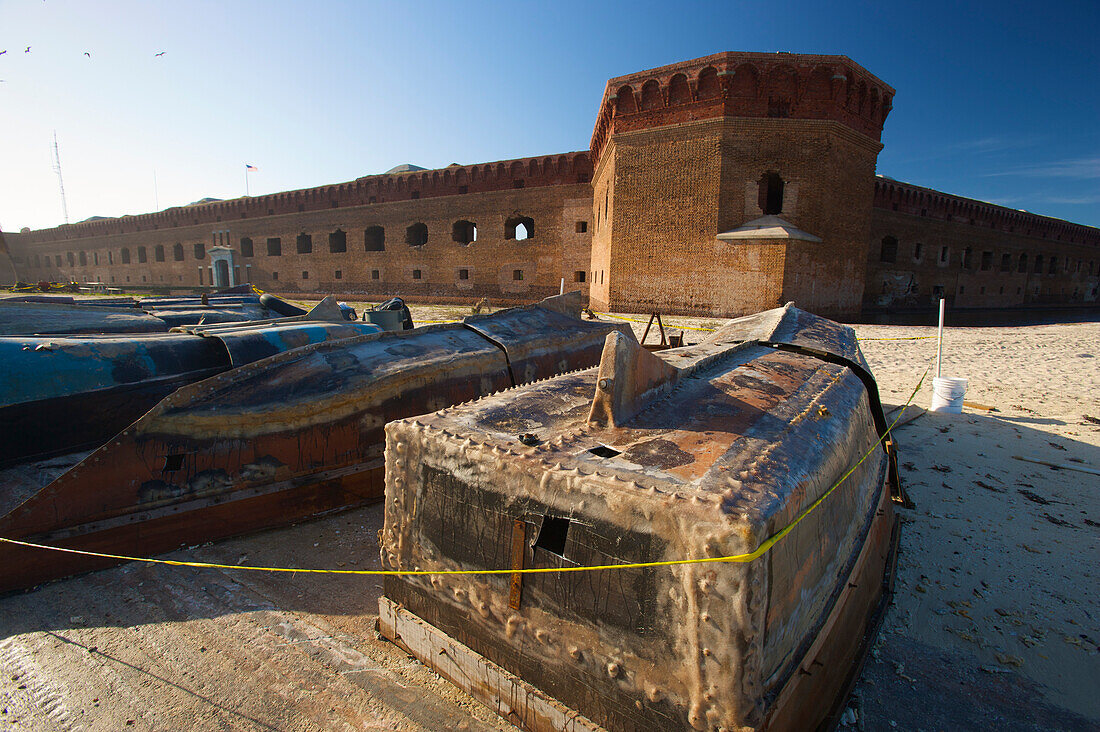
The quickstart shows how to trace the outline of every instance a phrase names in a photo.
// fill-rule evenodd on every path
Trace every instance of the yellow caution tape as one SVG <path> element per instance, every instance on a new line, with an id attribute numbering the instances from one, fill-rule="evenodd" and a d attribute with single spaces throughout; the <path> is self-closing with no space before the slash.
<path id="1" fill-rule="evenodd" d="M 864 455 L 841 476 L 832 486 L 785 527 L 765 540 L 756 550 L 750 553 L 718 557 L 589 566 L 510 569 L 436 570 L 362 570 L 318 569 L 235 565 L 190 561 L 181 561 L 127 556 L 52 546 L 0 537 L 0 542 L 26 547 L 108 559 L 185 567 L 288 573 L 356 575 L 367 576 L 486 575 L 577 572 L 658 567 L 721 562 L 749 562 L 763 555 L 786 536 L 807 516 L 822 504 L 879 446 L 905 413 L 927 376 L 927 369 L 896 418 Z"/>
<path id="2" fill-rule="evenodd" d="M 919 340 L 936 338 L 936 336 L 911 336 L 909 337 L 881 338 L 856 338 L 860 341 L 882 341 L 905 340 Z M 665 328 L 671 330 L 688 330 L 710 332 L 715 332 L 717 328 L 697 327 L 664 323 L 663 324 Z M 593 311 L 594 314 L 624 321 L 643 324 L 649 321 L 640 320 L 612 314 Z"/>
<path id="3" fill-rule="evenodd" d="M 911 340 L 919 340 L 936 338 L 936 336 L 911 336 L 909 337 L 876 338 L 857 338 L 858 341 L 888 341 Z"/>

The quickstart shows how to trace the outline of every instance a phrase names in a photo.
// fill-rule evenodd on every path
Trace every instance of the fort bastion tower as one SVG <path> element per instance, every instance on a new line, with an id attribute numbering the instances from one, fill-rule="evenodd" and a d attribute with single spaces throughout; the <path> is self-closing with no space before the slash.
<path id="1" fill-rule="evenodd" d="M 611 79 L 607 83 L 591 142 L 593 162 L 592 307 L 612 311 L 740 315 L 791 302 L 823 315 L 850 316 L 861 311 L 877 160 L 883 123 L 890 109 L 894 90 L 845 56 L 728 52 Z"/>

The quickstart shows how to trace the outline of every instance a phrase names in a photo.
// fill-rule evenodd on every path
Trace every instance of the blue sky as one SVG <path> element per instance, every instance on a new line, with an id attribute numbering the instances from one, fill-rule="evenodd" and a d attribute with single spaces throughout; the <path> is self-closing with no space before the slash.
<path id="1" fill-rule="evenodd" d="M 894 109 L 886 123 L 878 172 L 909 182 L 1100 227 L 1100 2 L 813 2 L 805 1 L 662 3 L 538 2 L 181 2 L 65 0 L 0 0 L 0 112 L 0 221 L 5 231 L 52 226 L 63 221 L 52 155 L 52 133 L 58 136 L 70 220 L 146 212 L 209 197 L 243 196 L 245 163 L 259 167 L 250 179 L 252 195 L 354 179 L 406 162 L 431 167 L 587 149 L 604 83 L 610 77 L 727 50 L 845 54 L 897 89 Z"/>

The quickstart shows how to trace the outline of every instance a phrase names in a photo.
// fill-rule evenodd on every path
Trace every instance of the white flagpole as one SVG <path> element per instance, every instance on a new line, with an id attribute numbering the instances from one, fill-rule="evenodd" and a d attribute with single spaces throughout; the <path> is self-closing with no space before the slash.
<path id="1" fill-rule="evenodd" d="M 246 185 L 246 197 L 250 197 L 249 186 L 249 177 L 248 179 L 249 169 L 246 163 L 245 177 Z"/>

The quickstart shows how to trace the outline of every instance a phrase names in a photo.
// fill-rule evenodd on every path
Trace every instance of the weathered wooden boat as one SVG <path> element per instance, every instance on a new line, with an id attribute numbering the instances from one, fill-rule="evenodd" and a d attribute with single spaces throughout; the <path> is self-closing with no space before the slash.
<path id="1" fill-rule="evenodd" d="M 891 501 L 897 479 L 877 391 L 850 329 L 788 306 L 728 323 L 703 344 L 653 354 L 615 333 L 607 337 L 600 365 L 426 416 L 394 422 L 387 426 L 385 522 L 381 553 L 387 569 L 424 571 L 505 570 L 503 574 L 386 576 L 379 612 L 382 633 L 524 730 L 812 730 L 836 717 L 888 594 L 897 530 Z M 512 570 L 590 567 L 642 563 L 642 567 L 518 575 Z M 826 495 L 785 537 L 756 559 L 751 555 Z M 722 558 L 742 559 L 656 566 L 649 563 Z"/>
<path id="2" fill-rule="evenodd" d="M 578 293 L 455 323 L 364 335 L 305 346 L 266 358 L 184 387 L 165 398 L 141 418 L 0 518 L 0 536 L 59 546 L 143 557 L 175 548 L 276 525 L 382 498 L 384 425 L 389 421 L 470 400 L 507 388 L 598 363 L 605 335 L 613 330 L 630 333 L 624 325 L 581 321 Z M 2 544 L 0 548 L 0 591 L 21 589 L 49 579 L 111 564 L 106 560 Z"/>
<path id="3" fill-rule="evenodd" d="M 0 382 L 0 422 L 7 435 L 0 443 L 0 466 L 62 454 L 99 445 L 137 419 L 168 394 L 185 385 L 274 354 L 313 343 L 378 332 L 382 329 L 371 323 L 348 322 L 331 296 L 305 315 L 244 323 L 179 327 L 168 333 L 54 336 L 0 336 L 0 362 L 5 367 Z"/>

